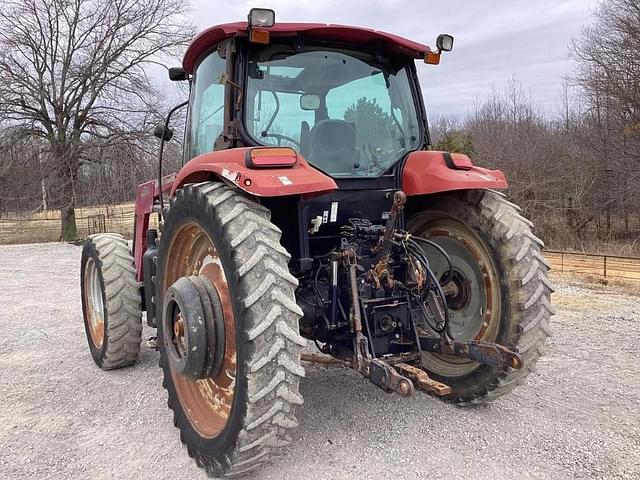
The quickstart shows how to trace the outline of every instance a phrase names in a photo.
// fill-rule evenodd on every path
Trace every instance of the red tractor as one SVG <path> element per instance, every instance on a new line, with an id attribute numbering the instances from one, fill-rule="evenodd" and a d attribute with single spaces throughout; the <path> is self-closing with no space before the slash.
<path id="1" fill-rule="evenodd" d="M 230 475 L 255 470 L 290 441 L 288 431 L 296 426 L 296 409 L 304 402 L 299 390 L 303 360 L 351 367 L 384 391 L 410 396 L 419 388 L 455 404 L 479 404 L 494 400 L 521 384 L 535 365 L 549 332 L 551 286 L 546 276 L 549 267 L 541 255 L 542 242 L 531 232 L 532 224 L 498 190 L 508 187 L 503 173 L 474 165 L 466 155 L 432 150 L 415 60 L 437 65 L 441 52 L 453 49 L 453 36 L 439 35 L 436 50 L 392 34 L 356 27 L 303 23 L 275 23 L 273 10 L 253 9 L 247 21 L 220 25 L 201 32 L 187 48 L 182 67 L 169 69 L 170 79 L 189 82 L 189 101 L 176 106 L 155 133 L 161 140 L 158 180 L 139 185 L 133 244 L 113 233 L 88 237 L 82 253 L 81 279 L 84 320 L 92 357 L 103 370 L 134 364 L 140 348 L 142 311 L 149 326 L 157 328 L 157 341 L 170 410 L 190 455 L 211 475 Z M 173 136 L 168 126 L 171 113 L 188 105 L 183 166 L 175 175 L 162 177 L 162 145 Z M 149 228 L 150 215 L 159 215 L 159 231 Z M 304 350 L 308 339 L 313 341 L 320 352 Z"/>

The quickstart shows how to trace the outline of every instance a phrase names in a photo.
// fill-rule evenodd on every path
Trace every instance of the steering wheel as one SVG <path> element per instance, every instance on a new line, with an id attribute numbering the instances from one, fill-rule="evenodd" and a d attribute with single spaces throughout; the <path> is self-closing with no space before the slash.
<path id="1" fill-rule="evenodd" d="M 264 131 L 261 135 L 262 138 L 273 137 L 271 138 L 276 138 L 278 141 L 278 146 L 281 146 L 281 141 L 284 140 L 288 141 L 296 145 L 297 149 L 300 150 L 301 146 L 300 142 L 290 137 L 283 135 L 275 133 L 266 133 L 265 135 Z"/>

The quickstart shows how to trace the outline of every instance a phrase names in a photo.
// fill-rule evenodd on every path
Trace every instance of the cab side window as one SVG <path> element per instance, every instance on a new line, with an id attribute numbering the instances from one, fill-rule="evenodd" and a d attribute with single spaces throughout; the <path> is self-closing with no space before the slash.
<path id="1" fill-rule="evenodd" d="M 188 150 L 190 158 L 212 151 L 217 137 L 222 134 L 224 122 L 224 85 L 220 84 L 220 78 L 226 68 L 226 60 L 221 58 L 217 50 L 203 60 L 196 69 L 191 93 L 192 97 L 189 120 Z"/>

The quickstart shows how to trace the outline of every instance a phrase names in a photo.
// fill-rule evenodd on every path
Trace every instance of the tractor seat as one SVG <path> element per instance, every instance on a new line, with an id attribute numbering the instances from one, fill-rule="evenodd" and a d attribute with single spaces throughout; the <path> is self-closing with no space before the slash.
<path id="1" fill-rule="evenodd" d="M 309 134 L 308 160 L 314 165 L 328 173 L 340 174 L 351 174 L 357 160 L 356 139 L 356 132 L 354 124 L 343 120 L 330 119 L 320 121 L 314 125 Z"/>

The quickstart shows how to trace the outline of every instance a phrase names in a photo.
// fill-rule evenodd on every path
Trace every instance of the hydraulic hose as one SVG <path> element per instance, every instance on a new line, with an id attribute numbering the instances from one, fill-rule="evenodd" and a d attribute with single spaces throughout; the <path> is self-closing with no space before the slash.
<path id="1" fill-rule="evenodd" d="M 409 242 L 414 241 L 415 246 L 422 250 L 422 249 L 416 242 L 422 242 L 430 245 L 440 252 L 445 259 L 448 265 L 448 269 L 447 276 L 441 284 L 445 285 L 452 281 L 453 277 L 453 268 L 450 257 L 444 249 L 434 241 L 430 240 L 420 237 L 412 235 L 409 239 Z"/>

